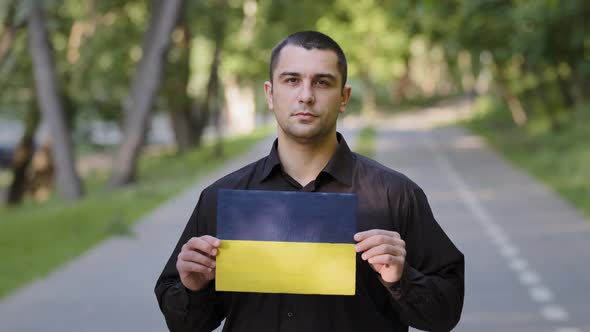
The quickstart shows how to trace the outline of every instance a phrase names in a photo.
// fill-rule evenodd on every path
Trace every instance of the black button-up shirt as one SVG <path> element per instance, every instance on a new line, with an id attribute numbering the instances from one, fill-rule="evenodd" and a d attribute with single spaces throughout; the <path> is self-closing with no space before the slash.
<path id="1" fill-rule="evenodd" d="M 269 155 L 219 180 L 204 190 L 176 247 L 157 282 L 155 292 L 170 331 L 210 331 L 219 326 L 222 320 L 226 319 L 224 331 L 390 331 L 408 331 L 408 325 L 427 331 L 449 331 L 457 324 L 462 310 L 464 291 L 464 257 L 448 238 L 434 218 L 424 193 L 417 185 L 405 176 L 361 155 L 351 152 L 342 136 L 338 134 L 339 143 L 336 152 L 316 179 L 303 187 L 282 170 L 275 142 Z M 182 245 L 192 237 L 216 234 L 217 193 L 219 189 L 230 189 L 356 193 L 358 197 L 357 230 L 384 229 L 398 232 L 406 243 L 407 257 L 401 281 L 393 284 L 387 283 L 357 253 L 356 296 L 271 294 L 262 293 L 216 292 L 213 281 L 208 287 L 196 292 L 189 291 L 181 284 L 175 264 Z"/>

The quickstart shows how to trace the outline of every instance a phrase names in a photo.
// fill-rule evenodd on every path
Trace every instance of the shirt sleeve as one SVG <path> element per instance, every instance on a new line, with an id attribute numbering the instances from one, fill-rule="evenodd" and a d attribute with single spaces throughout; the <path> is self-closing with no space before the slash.
<path id="1" fill-rule="evenodd" d="M 390 283 L 380 280 L 390 294 L 394 308 L 399 314 L 402 321 L 408 325 L 422 330 L 433 331 L 450 331 L 459 321 L 462 310 L 464 294 L 464 257 L 447 236 L 437 222 L 434 217 L 424 192 L 415 185 L 406 191 L 407 195 L 400 212 L 400 235 L 406 243 L 406 261 L 401 280 L 396 283 Z"/>
<path id="2" fill-rule="evenodd" d="M 204 200 L 204 190 L 178 242 L 156 284 L 155 293 L 161 310 L 164 315 L 169 330 L 173 332 L 196 331 L 211 331 L 218 327 L 225 316 L 221 300 L 214 289 L 214 281 L 202 290 L 192 291 L 183 286 L 176 268 L 177 257 L 183 245 L 192 237 L 206 235 L 206 217 L 204 211 L 207 204 Z"/>

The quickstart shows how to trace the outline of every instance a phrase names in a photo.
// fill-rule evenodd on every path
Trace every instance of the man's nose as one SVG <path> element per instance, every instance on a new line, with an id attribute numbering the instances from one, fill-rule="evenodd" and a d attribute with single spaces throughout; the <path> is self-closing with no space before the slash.
<path id="1" fill-rule="evenodd" d="M 299 102 L 305 104 L 313 104 L 315 101 L 314 91 L 313 91 L 311 82 L 305 82 L 305 83 L 301 85 L 299 96 Z"/>

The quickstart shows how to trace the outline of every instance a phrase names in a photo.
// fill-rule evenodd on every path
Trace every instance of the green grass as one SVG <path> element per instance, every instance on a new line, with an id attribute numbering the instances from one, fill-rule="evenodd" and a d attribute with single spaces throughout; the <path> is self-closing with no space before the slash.
<path id="1" fill-rule="evenodd" d="M 523 168 L 537 178 L 550 186 L 583 212 L 586 216 L 590 217 L 590 104 L 581 105 L 577 110 L 562 118 L 562 129 L 556 132 L 551 131 L 546 120 L 537 114 L 532 114 L 528 123 L 525 128 L 517 128 L 512 122 L 509 111 L 497 101 L 488 97 L 481 97 L 476 105 L 480 115 L 465 125 L 476 133 L 483 135 L 492 146 L 517 165 Z"/>
<path id="2" fill-rule="evenodd" d="M 75 203 L 65 203 L 53 197 L 50 201 L 42 205 L 28 202 L 17 208 L 0 207 L 0 250 L 2 254 L 2 262 L 0 266 L 0 298 L 5 296 L 15 289 L 43 276 L 89 249 L 111 235 L 133 236 L 131 225 L 140 218 L 176 194 L 189 187 L 200 177 L 220 166 L 229 159 L 248 150 L 257 142 L 271 133 L 269 127 L 255 131 L 252 135 L 233 138 L 224 142 L 224 158 L 214 158 L 214 145 L 210 144 L 178 157 L 171 150 L 160 155 L 142 158 L 139 167 L 139 181 L 136 185 L 113 191 L 106 189 L 108 174 L 98 175 L 84 181 L 88 192 L 84 199 Z"/>
<path id="3" fill-rule="evenodd" d="M 362 129 L 359 134 L 354 151 L 360 154 L 370 158 L 374 158 L 376 146 L 375 138 L 376 136 L 376 130 L 371 126 L 367 126 Z"/>

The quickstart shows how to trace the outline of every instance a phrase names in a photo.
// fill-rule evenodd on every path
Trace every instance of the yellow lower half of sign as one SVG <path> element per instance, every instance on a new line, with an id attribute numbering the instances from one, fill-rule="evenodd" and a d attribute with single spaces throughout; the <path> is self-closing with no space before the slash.
<path id="1" fill-rule="evenodd" d="M 347 295 L 355 295 L 356 254 L 353 244 L 258 241 L 222 240 L 216 260 L 216 290 L 223 291 L 305 294 Z"/>

